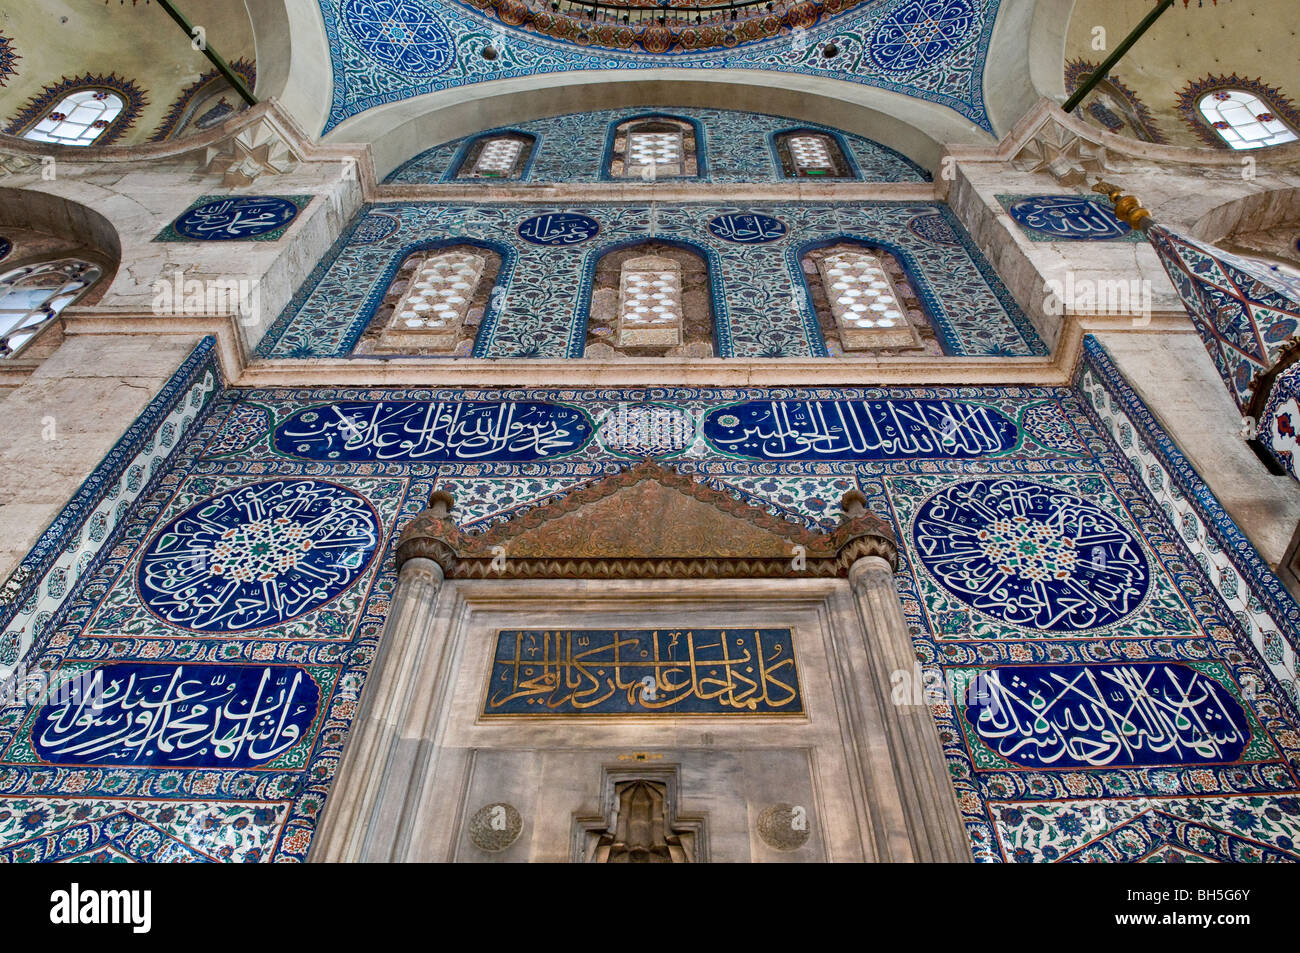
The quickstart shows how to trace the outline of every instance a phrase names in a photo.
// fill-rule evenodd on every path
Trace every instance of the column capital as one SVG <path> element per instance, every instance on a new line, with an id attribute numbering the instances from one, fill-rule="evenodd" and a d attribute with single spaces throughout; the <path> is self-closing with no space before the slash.
<path id="1" fill-rule="evenodd" d="M 430 496 L 428 506 L 407 525 L 400 536 L 397 551 L 397 563 L 400 571 L 408 560 L 425 559 L 437 564 L 444 574 L 451 571 L 457 562 L 460 539 L 459 529 L 451 515 L 454 499 L 451 494 L 441 490 L 435 490 Z"/>
<path id="2" fill-rule="evenodd" d="M 846 567 L 851 577 L 859 564 L 868 559 L 879 560 L 891 574 L 897 559 L 898 545 L 891 526 L 866 508 L 866 496 L 859 489 L 853 489 L 844 494 L 841 505 L 843 512 L 840 522 L 834 533 L 841 567 Z"/>

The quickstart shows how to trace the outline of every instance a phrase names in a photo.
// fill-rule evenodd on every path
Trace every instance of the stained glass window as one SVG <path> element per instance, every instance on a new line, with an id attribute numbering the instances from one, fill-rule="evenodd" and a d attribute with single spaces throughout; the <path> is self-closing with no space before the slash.
<path id="1" fill-rule="evenodd" d="M 1210 92 L 1199 101 L 1199 108 L 1206 121 L 1231 148 L 1241 150 L 1278 145 L 1297 140 L 1297 133 L 1276 115 L 1272 108 L 1254 94 L 1238 89 L 1227 89 Z"/>
<path id="2" fill-rule="evenodd" d="M 835 165 L 827 137 L 818 135 L 802 135 L 790 137 L 789 145 L 797 172 L 803 175 L 834 175 Z"/>
<path id="3" fill-rule="evenodd" d="M 853 178 L 853 172 L 839 145 L 832 136 L 813 130 L 802 129 L 783 132 L 776 136 L 777 158 L 783 176 L 789 178 L 815 177 L 830 178 Z"/>
<path id="4" fill-rule="evenodd" d="M 389 323 L 389 330 L 404 335 L 418 335 L 429 340 L 446 337 L 448 345 L 453 343 L 463 323 L 486 266 L 486 260 L 481 256 L 463 252 L 442 252 L 428 255 L 412 269 L 406 291 L 394 310 Z"/>
<path id="5" fill-rule="evenodd" d="M 42 119 L 23 134 L 23 138 L 46 143 L 79 146 L 90 146 L 105 133 L 124 108 L 124 101 L 119 95 L 109 90 L 87 88 L 74 91 L 66 96 Z"/>
<path id="6" fill-rule="evenodd" d="M 13 357 L 51 321 L 101 277 L 102 271 L 98 266 L 79 260 L 67 259 L 24 266 L 0 275 L 0 359 Z"/>

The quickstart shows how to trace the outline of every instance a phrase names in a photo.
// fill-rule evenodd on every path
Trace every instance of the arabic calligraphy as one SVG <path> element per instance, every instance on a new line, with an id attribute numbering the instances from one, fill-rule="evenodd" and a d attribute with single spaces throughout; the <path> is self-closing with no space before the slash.
<path id="1" fill-rule="evenodd" d="M 1072 768 L 1236 762 L 1252 738 L 1250 719 L 1240 702 L 1217 680 L 1185 664 L 1119 664 L 1044 666 L 1009 666 L 980 672 L 981 703 L 965 707 L 965 719 L 981 741 L 1003 758 L 1028 767 Z"/>
<path id="2" fill-rule="evenodd" d="M 200 204 L 188 210 L 174 222 L 173 229 L 184 238 L 197 241 L 246 240 L 274 232 L 290 224 L 299 215 L 299 205 L 288 199 L 271 196 L 236 196 Z"/>
<path id="3" fill-rule="evenodd" d="M 252 768 L 304 758 L 314 739 L 313 725 L 320 706 L 321 688 L 305 669 L 293 666 L 173 665 L 134 663 L 113 663 L 96 669 L 59 703 L 38 707 L 29 734 L 37 757 L 53 764 L 115 764 L 120 765 Z"/>
<path id="4" fill-rule="evenodd" d="M 324 604 L 348 587 L 369 565 L 381 536 L 379 517 L 363 496 L 343 487 L 322 481 L 297 479 L 259 482 L 224 492 L 197 503 L 163 526 L 146 548 L 138 566 L 137 585 L 146 607 L 167 622 L 196 632 L 232 632 L 259 628 L 292 619 Z"/>
<path id="5" fill-rule="evenodd" d="M 802 704 L 790 629 L 658 629 L 654 630 L 506 630 L 499 632 L 484 715 L 643 714 L 802 714 Z"/>
<path id="6" fill-rule="evenodd" d="M 1008 208 L 1009 214 L 1023 227 L 1057 239 L 1072 240 L 1103 240 L 1124 237 L 1131 231 L 1130 227 L 1121 221 L 1105 206 L 1086 198 L 1047 195 L 1027 197 L 1012 203 Z"/>
<path id="7" fill-rule="evenodd" d="M 721 452 L 756 460 L 799 460 L 822 459 L 865 460 L 918 457 L 971 458 L 1013 450 L 1019 439 L 1016 425 L 996 409 L 977 404 L 943 400 L 899 399 L 895 400 L 773 400 L 751 401 L 713 410 L 705 416 L 702 430 L 706 441 Z"/>
<path id="8" fill-rule="evenodd" d="M 575 213 L 549 213 L 525 219 L 518 227 L 518 234 L 525 240 L 537 245 L 554 246 L 567 246 L 584 242 L 596 236 L 599 231 L 599 225 L 596 220 L 588 216 Z"/>
<path id="9" fill-rule="evenodd" d="M 556 402 L 454 401 L 352 401 L 312 407 L 293 414 L 273 430 L 273 445 L 278 452 L 314 461 L 406 461 L 445 462 L 463 461 L 518 462 L 557 458 L 582 448 L 592 435 L 595 425 L 583 410 Z"/>
<path id="10" fill-rule="evenodd" d="M 731 242 L 743 244 L 755 244 L 772 242 L 778 240 L 786 235 L 787 229 L 783 222 L 773 217 L 756 213 L 720 215 L 710 220 L 707 224 L 708 229 L 714 236 Z"/>
<path id="11" fill-rule="evenodd" d="M 921 563 L 945 590 L 971 607 L 1017 626 L 1048 631 L 1080 631 L 1116 623 L 1137 609 L 1149 590 L 1151 576 L 1147 560 L 1137 540 L 1103 505 L 1043 484 L 1006 478 L 992 478 L 953 484 L 929 496 L 917 511 L 912 533 Z"/>

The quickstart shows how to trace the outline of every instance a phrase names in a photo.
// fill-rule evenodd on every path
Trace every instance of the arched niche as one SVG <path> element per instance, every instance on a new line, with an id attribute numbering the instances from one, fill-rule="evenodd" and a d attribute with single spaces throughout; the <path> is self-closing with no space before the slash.
<path id="1" fill-rule="evenodd" d="M 121 260 L 121 246 L 118 234 L 108 219 L 95 210 L 53 194 L 31 190 L 0 187 L 0 238 L 9 244 L 9 251 L 0 261 L 0 276 L 34 266 L 55 266 L 58 262 L 84 262 L 95 276 L 87 288 L 76 295 L 76 305 L 98 303 L 111 284 Z M 56 348 L 60 339 L 57 329 L 60 323 L 56 320 L 42 325 L 32 338 L 25 339 L 14 359 L 29 365 L 44 358 Z"/>
<path id="2" fill-rule="evenodd" d="M 590 358 L 645 357 L 716 357 L 716 313 L 714 305 L 714 266 L 706 249 L 683 241 L 658 239 L 639 242 L 621 243 L 594 251 L 588 265 L 591 296 L 588 308 L 584 356 Z"/>

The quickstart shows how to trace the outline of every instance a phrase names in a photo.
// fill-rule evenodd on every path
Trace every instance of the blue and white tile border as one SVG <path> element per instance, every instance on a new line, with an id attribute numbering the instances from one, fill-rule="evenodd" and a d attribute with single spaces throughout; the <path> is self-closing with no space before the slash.
<path id="1" fill-rule="evenodd" d="M 7 679 L 45 633 L 52 630 L 51 622 L 139 500 L 167 468 L 176 449 L 209 411 L 224 388 L 215 353 L 215 338 L 207 336 L 189 354 L 172 377 L 95 468 L 8 579 L 3 588 L 4 603 L 0 605 L 0 681 Z"/>
<path id="2" fill-rule="evenodd" d="M 1087 407 L 1120 448 L 1205 572 L 1212 586 L 1230 608 L 1260 658 L 1294 708 L 1300 710 L 1300 678 L 1297 674 L 1297 647 L 1300 643 L 1300 607 L 1125 379 L 1096 338 L 1087 335 L 1075 383 Z"/>

